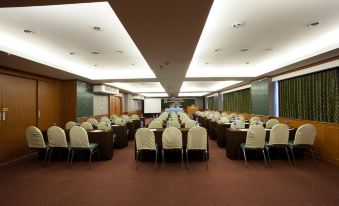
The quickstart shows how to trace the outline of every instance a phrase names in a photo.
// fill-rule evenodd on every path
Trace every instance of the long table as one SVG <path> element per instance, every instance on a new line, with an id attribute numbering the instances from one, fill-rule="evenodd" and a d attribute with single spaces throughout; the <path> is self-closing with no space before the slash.
<path id="1" fill-rule="evenodd" d="M 240 144 L 246 142 L 247 131 L 243 130 L 233 129 L 227 128 L 226 131 L 226 156 L 230 159 L 244 159 L 242 150 L 241 152 Z M 294 129 L 290 129 L 289 136 L 290 140 L 294 139 L 295 134 L 296 130 Z M 301 150 L 298 149 L 296 153 L 296 158 L 302 158 L 303 156 L 303 152 L 302 148 Z M 266 136 L 265 140 L 269 142 L 270 130 L 266 129 Z M 250 154 L 249 156 L 248 154 L 248 158 L 251 158 Z M 270 156 L 274 158 L 274 154 Z"/>
<path id="2" fill-rule="evenodd" d="M 112 125 L 112 129 L 114 133 L 115 134 L 117 135 L 116 146 L 118 148 L 122 148 L 128 146 L 128 142 L 127 129 L 127 125 L 125 124 L 121 125 Z"/>
<path id="3" fill-rule="evenodd" d="M 159 129 L 153 129 L 152 131 L 154 132 L 155 138 L 155 142 L 158 146 L 158 159 L 160 160 L 162 159 L 161 155 L 162 147 L 162 135 L 165 129 L 166 128 L 161 128 Z M 191 151 L 190 150 L 189 155 L 190 160 L 203 160 L 203 153 L 200 151 Z M 191 129 L 187 128 L 182 128 L 178 129 L 182 132 L 182 138 L 184 151 L 186 149 L 187 141 L 187 139 L 188 131 Z M 142 160 L 148 159 L 152 159 L 150 155 L 146 154 L 148 155 Z M 209 153 L 208 138 L 207 141 L 207 145 L 208 151 L 207 158 L 209 158 Z M 136 147 L 135 149 L 135 158 L 136 156 Z M 166 156 L 166 161 L 167 159 L 167 154 Z M 186 155 L 185 152 L 184 155 Z"/>
<path id="4" fill-rule="evenodd" d="M 99 154 L 100 152 L 99 159 L 102 160 L 111 160 L 114 154 L 113 145 L 113 134 L 114 134 L 113 130 L 109 130 L 105 131 L 101 130 L 102 131 L 87 131 L 88 137 L 90 143 L 96 143 L 98 144 Z M 59 159 L 60 158 L 64 159 L 65 156 L 67 159 L 67 152 L 66 150 L 59 155 Z M 71 130 L 65 130 L 66 138 L 68 142 L 70 142 L 69 131 Z M 48 131 L 42 131 L 43 136 L 45 141 L 48 141 L 47 132 Z M 42 154 L 39 154 L 39 159 L 41 155 Z M 97 158 L 93 158 L 94 161 Z"/>
<path id="5" fill-rule="evenodd" d="M 218 146 L 224 148 L 226 145 L 226 129 L 231 127 L 231 123 L 217 123 L 215 127 L 215 130 L 217 142 Z M 245 128 L 249 128 L 250 123 L 249 122 L 245 122 Z M 266 125 L 267 124 L 263 124 L 264 128 Z"/>

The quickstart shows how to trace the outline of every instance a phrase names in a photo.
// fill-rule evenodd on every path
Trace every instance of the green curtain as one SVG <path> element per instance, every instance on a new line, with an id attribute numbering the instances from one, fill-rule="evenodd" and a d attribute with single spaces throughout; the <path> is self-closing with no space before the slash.
<path id="1" fill-rule="evenodd" d="M 279 81 L 279 116 L 289 118 L 303 119 L 317 121 L 339 123 L 339 81 L 338 83 L 339 68 L 337 68 L 310 74 L 285 80 Z"/>
<path id="2" fill-rule="evenodd" d="M 232 112 L 247 113 L 251 113 L 251 95 L 250 88 L 248 89 L 246 89 L 233 92 L 229 93 L 225 93 L 223 96 L 223 110 L 226 111 Z"/>
<path id="3" fill-rule="evenodd" d="M 210 96 L 212 97 L 208 97 L 208 109 L 213 110 L 214 110 L 214 96 Z"/>

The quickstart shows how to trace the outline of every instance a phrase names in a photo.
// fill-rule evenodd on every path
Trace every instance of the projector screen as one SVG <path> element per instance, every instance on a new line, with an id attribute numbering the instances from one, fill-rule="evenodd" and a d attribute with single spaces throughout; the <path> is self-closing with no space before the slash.
<path id="1" fill-rule="evenodd" d="M 144 101 L 144 113 L 161 113 L 161 99 L 159 98 L 145 98 Z"/>

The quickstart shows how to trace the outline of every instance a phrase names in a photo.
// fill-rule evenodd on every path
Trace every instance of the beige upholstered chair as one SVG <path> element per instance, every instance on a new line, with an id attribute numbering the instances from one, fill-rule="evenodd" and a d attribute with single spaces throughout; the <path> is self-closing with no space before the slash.
<path id="1" fill-rule="evenodd" d="M 236 129 L 244 129 L 245 127 L 245 122 L 240 120 L 236 120 L 238 121 L 235 121 L 236 125 Z"/>
<path id="2" fill-rule="evenodd" d="M 181 122 L 184 123 L 185 123 L 190 120 L 188 117 L 186 117 L 182 119 Z"/>
<path id="3" fill-rule="evenodd" d="M 179 122 L 177 121 L 169 121 L 168 124 L 167 128 L 168 127 L 182 128 L 181 127 L 181 126 Z"/>
<path id="4" fill-rule="evenodd" d="M 66 135 L 63 129 L 57 126 L 51 126 L 47 131 L 48 140 L 49 144 L 50 150 L 48 161 L 49 163 L 54 149 L 68 149 L 68 155 L 67 162 L 69 161 L 70 149 L 69 144 L 68 144 L 66 139 Z"/>
<path id="5" fill-rule="evenodd" d="M 26 130 L 26 137 L 28 145 L 28 146 L 31 150 L 36 149 L 41 149 L 45 150 L 45 162 L 47 159 L 47 157 L 49 153 L 50 149 L 47 143 L 46 144 L 44 140 L 41 131 L 37 127 L 33 126 L 29 126 Z"/>
<path id="6" fill-rule="evenodd" d="M 100 122 L 107 121 L 105 120 L 110 119 L 106 116 L 101 116 L 100 118 Z"/>
<path id="7" fill-rule="evenodd" d="M 96 126 L 98 123 L 96 119 L 94 118 L 90 118 L 86 120 L 88 121 L 87 122 L 91 124 L 92 126 Z"/>
<path id="8" fill-rule="evenodd" d="M 84 128 L 86 130 L 93 130 L 93 126 L 91 124 L 87 122 L 84 122 L 80 124 L 80 127 Z"/>
<path id="9" fill-rule="evenodd" d="M 256 116 L 254 116 L 250 118 L 250 122 L 256 121 L 256 120 L 260 121 L 260 118 Z"/>
<path id="10" fill-rule="evenodd" d="M 218 123 L 228 123 L 229 121 L 229 119 L 225 116 L 224 116 L 219 119 L 221 120 L 218 120 Z"/>
<path id="11" fill-rule="evenodd" d="M 115 118 L 114 123 L 116 125 L 122 125 L 123 124 L 122 119 L 118 117 L 119 118 Z"/>
<path id="12" fill-rule="evenodd" d="M 260 121 L 260 120 L 257 120 L 250 122 L 249 128 L 250 127 L 254 125 L 259 125 L 263 126 L 263 122 Z"/>
<path id="13" fill-rule="evenodd" d="M 306 124 L 301 126 L 297 129 L 294 140 L 289 142 L 289 147 L 291 151 L 295 166 L 296 166 L 295 158 L 293 150 L 293 148 L 304 148 L 309 149 L 312 155 L 313 159 L 315 159 L 314 153 L 313 151 L 313 147 L 316 135 L 316 129 L 313 125 L 309 124 Z"/>
<path id="14" fill-rule="evenodd" d="M 90 167 L 92 159 L 92 155 L 97 152 L 98 154 L 98 158 L 99 160 L 99 155 L 98 144 L 96 143 L 89 143 L 88 135 L 85 129 L 81 127 L 77 126 L 75 127 L 74 127 L 70 130 L 70 134 L 71 152 L 71 161 L 70 159 L 71 164 L 72 166 L 72 164 L 74 153 L 80 150 L 88 150 L 90 153 L 89 163 L 89 167 Z"/>
<path id="15" fill-rule="evenodd" d="M 289 132 L 289 128 L 284 124 L 277 124 L 273 126 L 270 133 L 269 142 L 265 144 L 265 147 L 267 151 L 270 164 L 271 166 L 271 160 L 270 156 L 269 149 L 274 147 L 275 148 L 281 148 L 285 149 L 290 166 L 291 164 L 288 151 L 288 146 Z"/>
<path id="16" fill-rule="evenodd" d="M 270 129 L 274 126 L 280 123 L 279 122 L 277 119 L 271 119 L 267 121 L 266 124 L 266 128 L 269 129 Z"/>
<path id="17" fill-rule="evenodd" d="M 165 150 L 181 150 L 181 156 L 182 166 L 183 164 L 183 150 L 182 135 L 181 131 L 177 128 L 171 127 L 165 129 L 162 135 L 162 162 L 164 166 L 165 158 Z"/>
<path id="18" fill-rule="evenodd" d="M 188 154 L 189 150 L 199 150 L 203 151 L 204 157 L 205 162 L 206 160 L 206 168 L 208 168 L 207 153 L 208 153 L 207 148 L 207 133 L 205 128 L 199 126 L 195 126 L 189 130 L 187 138 L 186 157 L 186 162 L 188 166 L 189 152 Z"/>
<path id="19" fill-rule="evenodd" d="M 131 119 L 134 120 L 138 120 L 139 118 L 140 117 L 136 114 L 132 114 L 134 115 L 131 115 Z"/>
<path id="20" fill-rule="evenodd" d="M 196 126 L 196 122 L 194 120 L 190 120 L 185 123 L 185 128 L 191 128 L 195 126 Z"/>
<path id="21" fill-rule="evenodd" d="M 76 126 L 76 122 L 72 121 L 68 121 L 65 126 L 65 129 L 70 130 L 68 129 L 72 129 L 71 128 Z"/>
<path id="22" fill-rule="evenodd" d="M 149 129 L 154 129 L 163 128 L 163 126 L 161 122 L 156 120 L 154 120 L 150 122 L 148 126 Z"/>
<path id="23" fill-rule="evenodd" d="M 147 150 L 155 151 L 155 165 L 157 166 L 158 149 L 156 144 L 155 141 L 155 137 L 154 132 L 147 128 L 139 128 L 136 133 L 135 135 L 136 145 L 136 170 L 137 168 L 137 162 L 142 151 Z"/>
<path id="24" fill-rule="evenodd" d="M 100 122 L 97 126 L 97 127 L 99 130 L 103 130 L 107 131 L 107 130 L 111 129 L 111 124 L 109 124 L 106 122 Z"/>
<path id="25" fill-rule="evenodd" d="M 264 127 L 260 125 L 255 125 L 251 127 L 250 127 L 247 133 L 246 142 L 247 143 L 241 143 L 241 145 L 240 146 L 243 152 L 245 161 L 246 168 L 247 166 L 246 150 L 262 150 L 262 152 L 264 157 L 266 168 L 267 166 L 267 165 L 265 153 L 264 149 L 265 147 L 265 140 L 266 132 Z"/>
<path id="26" fill-rule="evenodd" d="M 113 120 L 117 118 L 120 118 L 116 115 L 114 114 L 110 116 L 110 119 L 114 119 Z"/>
<path id="27" fill-rule="evenodd" d="M 122 115 L 121 117 L 124 121 L 124 122 L 128 123 L 126 122 L 131 122 L 132 121 L 128 115 Z"/>
<path id="28" fill-rule="evenodd" d="M 207 118 L 208 119 L 212 119 L 214 115 L 214 113 L 209 113 L 209 114 Z"/>

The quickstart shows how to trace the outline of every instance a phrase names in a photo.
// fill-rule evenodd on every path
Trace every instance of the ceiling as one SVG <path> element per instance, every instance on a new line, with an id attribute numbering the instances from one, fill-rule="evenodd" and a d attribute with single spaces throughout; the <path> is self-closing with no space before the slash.
<path id="1" fill-rule="evenodd" d="M 98 1 L 94 3 L 84 0 L 59 1 L 51 0 L 42 2 L 29 0 L 7 1 L 0 1 L 0 51 L 0 64 L 7 67 L 60 79 L 78 79 L 94 83 L 108 83 L 124 90 L 149 96 L 201 96 L 242 84 L 266 75 L 275 74 L 320 60 L 339 55 L 339 1 L 327 0 L 319 1 L 299 0 L 279 0 L 275 1 L 251 0 L 145 0 L 141 1 L 131 0 Z M 319 22 L 315 27 L 309 24 Z M 32 31 L 25 33 L 24 29 Z"/>

